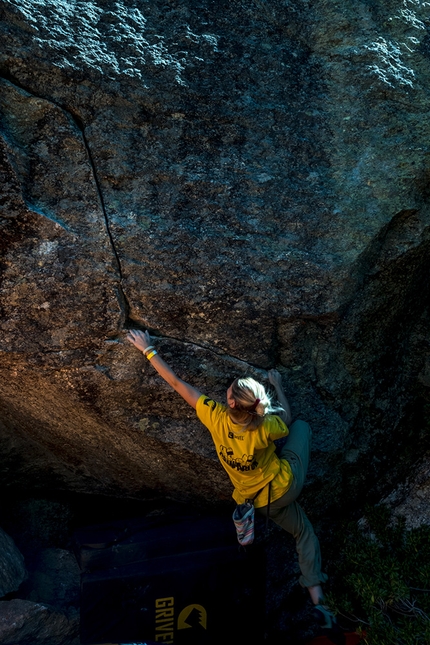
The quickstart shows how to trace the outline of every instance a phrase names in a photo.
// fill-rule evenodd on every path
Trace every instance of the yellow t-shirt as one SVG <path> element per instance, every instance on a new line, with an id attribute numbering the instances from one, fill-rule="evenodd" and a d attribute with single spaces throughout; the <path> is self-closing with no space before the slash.
<path id="1" fill-rule="evenodd" d="M 221 463 L 228 474 L 234 486 L 233 498 L 239 504 L 244 503 L 247 499 L 251 499 L 261 490 L 254 503 L 256 508 L 268 505 L 268 489 L 267 485 L 271 480 L 271 502 L 279 498 L 291 487 L 293 475 L 290 465 L 287 460 L 278 458 L 273 440 L 287 436 L 289 432 L 287 427 L 280 417 L 273 415 L 267 415 L 260 427 L 255 430 L 243 430 L 242 426 L 233 423 L 227 411 L 226 406 L 214 401 L 203 394 L 197 401 L 196 412 L 199 419 L 210 431 Z"/>

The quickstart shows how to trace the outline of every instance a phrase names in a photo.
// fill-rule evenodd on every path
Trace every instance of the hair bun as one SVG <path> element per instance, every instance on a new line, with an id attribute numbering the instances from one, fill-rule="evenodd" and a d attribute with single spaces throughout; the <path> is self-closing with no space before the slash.
<path id="1" fill-rule="evenodd" d="M 257 407 L 255 411 L 259 416 L 264 417 L 266 413 L 267 404 L 265 403 L 260 402 Z"/>

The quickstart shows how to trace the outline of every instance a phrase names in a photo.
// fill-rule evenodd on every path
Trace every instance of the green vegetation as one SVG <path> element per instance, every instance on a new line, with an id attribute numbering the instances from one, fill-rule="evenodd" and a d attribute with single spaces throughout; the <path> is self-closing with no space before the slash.
<path id="1" fill-rule="evenodd" d="M 425 526 L 406 531 L 404 519 L 392 517 L 389 509 L 383 505 L 366 509 L 364 522 L 347 525 L 344 529 L 339 552 L 333 554 L 333 567 L 336 571 L 332 579 L 334 589 L 328 597 L 329 604 L 338 614 L 339 623 L 345 622 L 366 633 L 362 642 L 367 645 L 430 645 L 430 527 Z"/>

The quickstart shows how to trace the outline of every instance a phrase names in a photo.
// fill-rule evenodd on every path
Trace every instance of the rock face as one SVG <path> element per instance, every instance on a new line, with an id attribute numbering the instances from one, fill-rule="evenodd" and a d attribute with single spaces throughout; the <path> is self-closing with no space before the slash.
<path id="1" fill-rule="evenodd" d="M 80 571 L 74 555 L 70 551 L 63 549 L 50 548 L 40 551 L 33 567 L 23 591 L 30 590 L 28 597 L 33 601 L 40 604 L 45 604 L 59 611 L 67 612 L 70 607 L 78 607 L 80 596 Z"/>
<path id="2" fill-rule="evenodd" d="M 24 475 L 32 485 L 137 497 L 155 494 L 218 500 L 228 499 L 231 487 L 217 463 L 211 440 L 189 409 L 162 383 L 142 356 L 124 340 L 127 327 L 150 328 L 158 349 L 180 374 L 204 392 L 220 398 L 235 375 L 248 373 L 264 380 L 267 368 L 279 368 L 295 414 L 309 419 L 314 431 L 314 455 L 309 490 L 317 508 L 383 489 L 424 451 L 418 424 L 410 418 L 424 392 L 429 284 L 428 280 L 430 167 L 428 7 L 417 0 L 382 2 L 215 2 L 208 0 L 180 2 L 70 2 L 1 0 L 0 104 L 2 273 L 0 482 L 19 485 Z"/>
<path id="3" fill-rule="evenodd" d="M 0 598 L 1 598 L 12 592 L 17 591 L 26 576 L 26 571 L 23 556 L 17 548 L 9 535 L 0 529 Z"/>
<path id="4" fill-rule="evenodd" d="M 24 600 L 16 599 L 9 601 L 0 601 L 0 634 L 1 642 L 5 645 L 14 645 L 18 643 L 25 645 L 55 645 L 59 643 L 66 645 L 79 645 L 79 616 L 77 611 L 72 612 L 68 615 L 56 611 L 47 605 L 40 604 Z"/>
<path id="5" fill-rule="evenodd" d="M 402 516 L 405 520 L 407 528 L 417 528 L 425 524 L 430 525 L 429 507 L 430 497 L 430 468 L 428 460 L 422 464 L 418 470 L 414 470 L 410 478 L 403 482 L 382 501 L 389 506 L 395 514 Z"/>

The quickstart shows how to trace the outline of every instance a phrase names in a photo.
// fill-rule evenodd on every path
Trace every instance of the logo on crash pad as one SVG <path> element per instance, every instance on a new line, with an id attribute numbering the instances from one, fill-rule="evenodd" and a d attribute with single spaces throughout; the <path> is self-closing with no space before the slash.
<path id="1" fill-rule="evenodd" d="M 196 604 L 192 604 L 194 605 L 189 605 L 182 610 L 179 615 L 177 625 L 178 630 L 196 627 L 196 626 L 200 626 L 206 630 L 207 628 L 207 613 L 203 606 Z"/>

